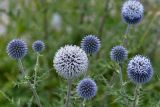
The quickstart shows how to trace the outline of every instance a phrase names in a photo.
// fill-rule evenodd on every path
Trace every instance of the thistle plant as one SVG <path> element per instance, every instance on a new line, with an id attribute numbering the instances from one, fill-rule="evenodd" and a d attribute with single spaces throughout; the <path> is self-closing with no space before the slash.
<path id="1" fill-rule="evenodd" d="M 39 53 L 43 51 L 45 47 L 45 45 L 43 41 L 39 40 L 35 41 L 32 45 L 32 49 L 36 52 Z"/>
<path id="2" fill-rule="evenodd" d="M 123 1 L 104 0 L 100 2 L 97 0 L 80 0 L 77 2 L 74 0 L 39 0 L 41 1 L 27 0 L 22 1 L 20 0 L 2 0 L 0 6 L 0 36 L 1 40 L 0 55 L 1 56 L 0 69 L 2 72 L 0 84 L 0 106 L 5 107 L 29 107 L 33 106 L 40 107 L 44 106 L 47 107 L 99 107 L 139 107 L 143 103 L 142 107 L 160 107 L 159 88 L 160 74 L 156 72 L 157 77 L 153 79 L 152 84 L 148 85 L 154 74 L 153 68 L 149 58 L 141 55 L 137 55 L 130 59 L 134 54 L 145 52 L 155 63 L 159 61 L 157 47 L 160 40 L 159 36 L 156 37 L 152 35 L 159 35 L 159 28 L 153 24 L 160 25 L 157 22 L 160 15 L 159 8 L 159 0 L 151 0 L 145 1 L 146 9 L 146 18 L 138 30 L 138 25 L 142 22 L 144 14 L 144 7 L 140 0 L 125 0 L 120 9 L 117 9 Z M 15 70 L 11 61 L 10 63 L 3 52 L 4 46 L 6 49 L 8 56 L 18 63 L 21 77 L 19 82 L 14 82 L 16 74 L 11 71 Z M 17 35 L 21 35 L 31 41 L 37 36 L 41 38 L 45 36 L 42 40 L 37 40 L 32 43 L 27 45 L 27 43 L 21 39 L 14 39 L 9 42 L 7 47 L 4 45 L 7 39 Z M 57 50 L 54 57 L 51 58 L 53 53 L 57 47 L 63 44 L 73 42 L 81 46 L 71 45 L 66 45 Z M 54 77 L 58 75 L 63 78 L 66 84 L 60 82 Z M 27 54 L 30 49 L 27 48 L 31 45 L 34 56 L 31 56 Z M 22 83 L 28 90 L 20 89 L 16 90 Z M 48 47 L 47 51 L 44 55 L 42 61 L 41 58 L 43 52 L 46 47 Z M 24 58 L 27 58 L 27 68 L 23 64 Z M 44 78 L 50 71 L 56 71 L 50 74 L 49 78 Z M 121 38 L 123 26 L 127 26 Z M 41 89 L 41 97 L 39 97 L 37 91 Z M 158 64 L 155 64 L 156 68 L 158 71 Z M 80 41 L 81 35 L 85 36 Z M 136 32 L 132 31 L 135 26 Z M 48 45 L 48 46 L 44 43 L 44 39 Z M 32 58 L 36 60 L 32 63 Z M 53 60 L 52 64 L 50 64 L 50 60 Z M 141 100 L 142 95 L 142 94 L 145 96 Z M 155 2 L 155 5 L 149 5 Z M 40 67 L 42 63 L 44 68 Z M 10 68 L 11 72 L 7 72 Z M 43 84 L 39 83 L 43 80 Z M 11 86 L 15 84 L 15 88 Z M 87 33 L 92 33 L 90 34 L 84 35 Z M 71 6 L 67 6 L 68 3 Z M 147 86 L 143 88 L 145 84 Z M 143 93 L 144 89 L 146 93 Z"/>
<path id="3" fill-rule="evenodd" d="M 96 95 L 97 90 L 97 86 L 96 83 L 91 79 L 89 78 L 85 78 L 79 82 L 77 86 L 77 90 L 76 90 L 78 95 L 82 98 L 86 100 L 88 100 L 92 98 Z"/>
<path id="4" fill-rule="evenodd" d="M 125 91 L 124 86 L 122 71 L 122 63 L 126 60 L 128 56 L 128 52 L 123 46 L 119 45 L 114 47 L 113 47 L 111 51 L 110 52 L 110 56 L 111 60 L 116 62 L 117 63 L 118 63 L 120 69 L 119 72 L 120 81 L 121 87 L 121 93 L 122 91 L 124 95 Z"/>
<path id="5" fill-rule="evenodd" d="M 28 49 L 27 45 L 23 40 L 19 39 L 14 39 L 10 41 L 7 46 L 7 52 L 10 57 L 17 60 L 18 62 L 19 67 L 22 75 L 25 79 L 26 76 L 26 73 L 23 66 L 22 62 L 22 58 L 27 54 Z M 35 89 L 30 81 L 30 80 L 27 79 L 27 83 L 33 94 L 33 96 L 34 96 L 39 107 L 42 107 L 42 105 L 40 101 L 40 99 L 36 91 L 36 89 Z"/>
<path id="6" fill-rule="evenodd" d="M 80 47 L 73 45 L 75 46 L 69 45 L 67 45 L 59 49 L 55 55 L 53 62 L 54 63 L 53 65 L 55 68 L 57 73 L 62 77 L 66 79 L 67 79 L 68 85 L 67 97 L 66 100 L 65 107 L 71 107 L 69 106 L 70 100 L 71 87 L 73 79 L 77 78 L 78 77 L 86 72 L 88 67 L 88 59 L 86 54 Z"/>
<path id="7" fill-rule="evenodd" d="M 7 48 L 7 52 L 10 57 L 17 60 L 21 60 L 27 53 L 28 50 L 27 45 L 23 40 L 18 39 L 14 39 L 8 43 Z"/>
<path id="8" fill-rule="evenodd" d="M 81 42 L 81 47 L 86 53 L 90 55 L 95 54 L 98 52 L 101 46 L 100 41 L 101 40 L 97 39 L 99 38 L 94 35 L 88 35 L 84 37 Z"/>
<path id="9" fill-rule="evenodd" d="M 121 13 L 123 21 L 128 24 L 132 25 L 137 24 L 142 20 L 143 16 L 144 8 L 143 10 L 143 5 L 137 0 L 129 0 L 125 2 L 122 7 Z"/>
<path id="10" fill-rule="evenodd" d="M 140 23 L 141 19 L 142 21 L 144 10 L 143 5 L 137 0 L 129 0 L 125 2 L 122 7 L 121 11 L 121 15 L 124 22 L 128 24 L 127 28 L 125 32 L 124 39 L 124 45 L 127 45 L 128 41 L 127 38 L 128 38 L 127 36 L 130 29 L 131 25 L 134 25 Z"/>
<path id="11" fill-rule="evenodd" d="M 89 100 L 95 96 L 97 91 L 97 85 L 96 84 L 92 79 L 88 78 L 85 78 L 78 83 L 76 91 L 79 96 L 84 99 L 84 101 L 85 103 L 85 100 Z M 82 105 L 84 106 L 85 104 Z"/>
<path id="12" fill-rule="evenodd" d="M 127 71 L 128 76 L 131 81 L 136 84 L 136 87 L 134 97 L 133 107 L 137 107 L 139 100 L 140 89 L 142 86 L 144 84 L 150 81 L 153 75 L 153 69 L 149 59 L 145 57 L 140 55 L 137 55 L 131 59 L 128 64 Z"/>
<path id="13" fill-rule="evenodd" d="M 122 46 L 121 45 L 113 47 L 110 53 L 110 56 L 111 60 L 112 60 L 120 64 L 121 63 L 125 60 L 126 60 L 128 56 L 128 51 Z"/>
<path id="14" fill-rule="evenodd" d="M 39 63 L 39 57 L 41 56 L 40 53 L 41 52 L 44 50 L 45 46 L 44 42 L 40 40 L 35 41 L 32 45 L 32 48 L 34 52 L 36 52 L 37 59 L 36 60 L 36 64 L 34 68 L 35 73 L 34 76 L 34 86 L 36 87 L 37 71 L 38 73 Z"/>
<path id="15" fill-rule="evenodd" d="M 101 43 L 99 39 L 99 38 L 94 35 L 88 35 L 84 37 L 81 42 L 81 48 L 84 50 L 87 55 L 92 56 L 97 54 L 100 49 L 101 45 Z M 86 77 L 88 72 L 86 72 L 84 76 L 85 77 Z M 90 63 L 92 63 L 92 59 L 90 59 Z"/>
<path id="16" fill-rule="evenodd" d="M 121 87 L 123 87 L 123 81 L 122 68 L 122 62 L 127 59 L 128 55 L 128 51 L 122 46 L 117 46 L 113 47 L 110 53 L 110 56 L 111 60 L 115 61 L 117 64 L 118 62 L 118 64 L 120 68 L 120 73 L 119 71 L 120 77 Z"/>

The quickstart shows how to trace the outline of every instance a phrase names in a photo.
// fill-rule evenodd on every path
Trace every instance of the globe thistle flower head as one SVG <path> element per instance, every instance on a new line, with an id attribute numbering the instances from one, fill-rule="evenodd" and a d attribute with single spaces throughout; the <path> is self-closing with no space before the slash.
<path id="1" fill-rule="evenodd" d="M 97 90 L 97 86 L 95 82 L 91 79 L 90 78 L 86 78 L 82 80 L 78 83 L 77 87 L 77 91 L 76 89 L 78 95 L 82 98 L 86 99 L 87 100 L 91 99 L 92 98 L 96 95 Z"/>
<path id="2" fill-rule="evenodd" d="M 53 61 L 55 69 L 58 74 L 66 79 L 73 79 L 79 76 L 87 71 L 88 65 L 88 59 L 86 53 L 79 47 L 78 46 L 66 45 L 66 46 L 59 49 L 56 54 Z"/>
<path id="3" fill-rule="evenodd" d="M 82 39 L 81 44 L 81 48 L 88 54 L 94 54 L 98 52 L 100 48 L 101 44 L 100 46 L 100 41 L 96 36 L 92 35 L 88 35 Z"/>
<path id="4" fill-rule="evenodd" d="M 45 46 L 44 42 L 40 40 L 35 41 L 32 45 L 32 49 L 36 52 L 42 52 L 44 50 Z"/>
<path id="5" fill-rule="evenodd" d="M 122 46 L 117 46 L 113 47 L 110 53 L 110 56 L 111 60 L 116 61 L 114 62 L 120 63 L 124 61 L 126 58 L 127 60 L 128 55 L 128 51 Z"/>
<path id="6" fill-rule="evenodd" d="M 20 59 L 24 57 L 27 53 L 28 50 L 27 45 L 23 40 L 19 39 L 14 39 L 10 41 L 7 46 L 7 52 L 10 57 L 14 59 Z"/>
<path id="7" fill-rule="evenodd" d="M 126 1 L 123 5 L 121 10 L 121 14 L 122 18 L 124 21 L 125 22 L 129 24 L 135 24 L 139 23 L 142 19 L 144 11 L 143 5 L 137 0 L 128 0 L 130 1 Z"/>
<path id="8" fill-rule="evenodd" d="M 140 55 L 137 55 L 131 59 L 128 65 L 127 70 L 128 77 L 135 83 L 138 84 L 143 84 L 147 82 L 152 78 L 153 74 L 153 69 L 149 59 L 145 57 Z"/>

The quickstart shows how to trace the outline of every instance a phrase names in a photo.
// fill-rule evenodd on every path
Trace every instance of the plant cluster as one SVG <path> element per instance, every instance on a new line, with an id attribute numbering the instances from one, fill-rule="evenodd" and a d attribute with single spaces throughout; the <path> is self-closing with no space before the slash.
<path id="1" fill-rule="evenodd" d="M 124 2 L 121 11 L 121 15 L 122 19 L 128 26 L 124 35 L 124 41 L 121 42 L 123 43 L 113 47 L 110 52 L 110 59 L 117 64 L 119 68 L 118 72 L 119 76 L 120 91 L 118 91 L 119 96 L 123 96 L 122 97 L 123 102 L 126 107 L 138 107 L 139 105 L 141 90 L 143 85 L 151 80 L 153 76 L 154 71 L 151 63 L 149 58 L 145 56 L 137 54 L 130 59 L 128 54 L 130 53 L 127 49 L 129 44 L 128 41 L 129 32 L 130 28 L 135 26 L 135 25 L 140 23 L 143 17 L 144 10 L 143 6 L 139 0 L 128 0 Z M 98 90 L 98 80 L 95 80 L 89 72 L 91 60 L 94 56 L 98 58 L 98 56 L 101 46 L 101 42 L 98 36 L 90 34 L 85 36 L 81 41 L 80 46 L 67 44 L 59 49 L 55 54 L 53 58 L 53 66 L 57 74 L 61 77 L 67 81 L 68 88 L 66 97 L 64 97 L 65 101 L 64 107 L 72 107 L 72 102 L 74 102 L 74 99 L 72 99 L 72 91 L 76 91 L 76 95 L 83 103 L 83 107 L 87 107 L 86 102 L 93 99 L 96 96 L 98 96 L 97 92 Z M 13 39 L 8 43 L 7 48 L 7 54 L 18 62 L 20 70 L 22 75 L 26 80 L 27 84 L 27 85 L 32 92 L 38 107 L 42 107 L 43 105 L 40 99 L 36 89 L 37 81 L 37 75 L 39 67 L 39 58 L 41 55 L 40 53 L 45 49 L 45 45 L 43 41 L 39 40 L 35 41 L 32 45 L 32 50 L 36 53 L 37 57 L 35 68 L 34 67 L 35 72 L 33 75 L 33 83 L 31 78 L 26 78 L 27 76 L 22 61 L 23 57 L 27 54 L 28 50 L 27 43 L 21 39 Z M 126 81 L 131 82 L 135 84 L 135 91 L 133 92 L 133 96 L 131 96 L 127 93 L 126 86 L 127 85 Z M 125 73 L 122 68 L 126 68 L 128 72 L 126 72 L 128 79 L 124 80 Z M 77 80 L 80 82 L 76 82 L 76 87 L 72 87 Z M 129 59 L 128 65 L 125 65 L 125 62 Z"/>

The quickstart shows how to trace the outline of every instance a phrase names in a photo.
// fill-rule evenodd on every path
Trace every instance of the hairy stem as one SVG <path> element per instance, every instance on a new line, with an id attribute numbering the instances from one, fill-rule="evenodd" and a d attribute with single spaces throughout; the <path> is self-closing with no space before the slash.
<path id="1" fill-rule="evenodd" d="M 140 85 L 138 84 L 137 83 L 134 94 L 134 98 L 133 107 L 138 107 L 139 99 L 140 89 Z"/>
<path id="2" fill-rule="evenodd" d="M 37 74 L 39 66 L 39 60 L 40 54 L 38 52 L 37 55 L 36 64 L 34 69 L 35 73 L 34 76 L 34 87 L 36 87 L 36 84 Z"/>
<path id="3" fill-rule="evenodd" d="M 123 44 L 126 48 L 128 44 L 128 36 L 130 29 L 131 25 L 129 23 L 128 25 L 125 32 L 124 37 Z"/>
<path id="4" fill-rule="evenodd" d="M 119 75 L 120 73 L 120 79 L 121 87 L 121 91 L 122 95 L 125 95 L 126 93 L 123 80 L 122 69 L 122 65 L 123 64 L 119 63 L 120 70 Z M 126 98 L 124 98 L 125 102 L 125 106 L 128 107 L 128 99 Z"/>
<path id="5" fill-rule="evenodd" d="M 34 97 L 35 97 L 38 107 L 42 107 L 42 105 L 40 101 L 40 99 L 34 87 L 30 81 L 28 80 L 27 79 L 27 83 L 32 92 Z M 26 74 L 25 76 L 25 72 L 21 59 L 18 60 L 18 61 L 20 69 L 21 72 L 23 77 L 25 78 Z"/>
<path id="6" fill-rule="evenodd" d="M 66 100 L 65 107 L 71 107 L 69 105 L 70 101 L 70 97 L 71 91 L 72 79 L 71 81 L 69 78 L 68 83 L 67 96 Z"/>
<path id="7" fill-rule="evenodd" d="M 32 96 L 27 105 L 29 105 L 26 107 L 31 107 L 32 105 L 33 100 L 33 96 Z"/>
<path id="8" fill-rule="evenodd" d="M 1 90 L 0 89 L 0 94 L 2 94 L 2 96 L 10 102 L 13 103 L 13 99 L 9 97 L 6 93 Z"/>
<path id="9" fill-rule="evenodd" d="M 122 64 L 119 63 L 119 69 L 120 67 L 119 73 L 121 86 L 121 89 L 124 90 L 123 85 L 123 81 L 122 68 Z M 124 92 L 124 91 L 123 90 L 123 92 Z"/>

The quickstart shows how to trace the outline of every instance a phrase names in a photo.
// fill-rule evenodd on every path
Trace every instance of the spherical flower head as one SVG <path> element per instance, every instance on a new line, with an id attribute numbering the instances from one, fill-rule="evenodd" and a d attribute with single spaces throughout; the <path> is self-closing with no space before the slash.
<path id="1" fill-rule="evenodd" d="M 78 94 L 80 97 L 85 99 L 88 100 L 92 98 L 96 95 L 97 90 L 97 86 L 95 82 L 91 79 L 90 78 L 86 78 L 82 80 L 78 83 L 77 88 L 77 90 L 76 90 Z"/>
<path id="2" fill-rule="evenodd" d="M 32 45 L 32 49 L 36 52 L 42 52 L 44 50 L 45 46 L 44 42 L 40 40 L 35 41 Z"/>
<path id="3" fill-rule="evenodd" d="M 139 55 L 138 55 L 134 57 L 133 57 L 130 61 L 128 65 L 127 71 L 128 75 L 128 76 L 134 83 L 139 84 L 143 84 L 149 81 L 153 75 L 153 69 L 149 59 L 143 56 Z"/>
<path id="4" fill-rule="evenodd" d="M 144 10 L 143 5 L 137 0 L 128 0 L 130 1 L 126 1 L 123 5 L 122 9 L 121 10 L 121 14 L 124 21 L 125 22 L 129 24 L 136 24 L 140 22 L 143 16 Z"/>
<path id="5" fill-rule="evenodd" d="M 66 46 L 59 49 L 55 56 L 53 61 L 54 65 L 55 68 L 58 74 L 66 79 L 72 79 L 77 77 L 86 72 L 88 67 L 88 59 L 86 53 L 79 47 L 78 46 L 66 45 Z"/>
<path id="6" fill-rule="evenodd" d="M 126 58 L 127 60 L 128 55 L 128 51 L 122 46 L 116 46 L 114 47 L 113 47 L 110 53 L 110 56 L 111 60 L 112 60 L 118 63 L 122 63 Z"/>
<path id="7" fill-rule="evenodd" d="M 23 58 L 26 54 L 28 49 L 27 46 L 27 44 L 22 40 L 18 39 L 14 39 L 10 41 L 7 46 L 7 52 L 10 57 L 14 59 L 19 59 Z"/>
<path id="8" fill-rule="evenodd" d="M 88 54 L 94 54 L 98 52 L 100 48 L 101 44 L 100 46 L 100 41 L 96 36 L 92 35 L 89 35 L 85 37 L 82 39 L 81 46 L 81 48 Z"/>

